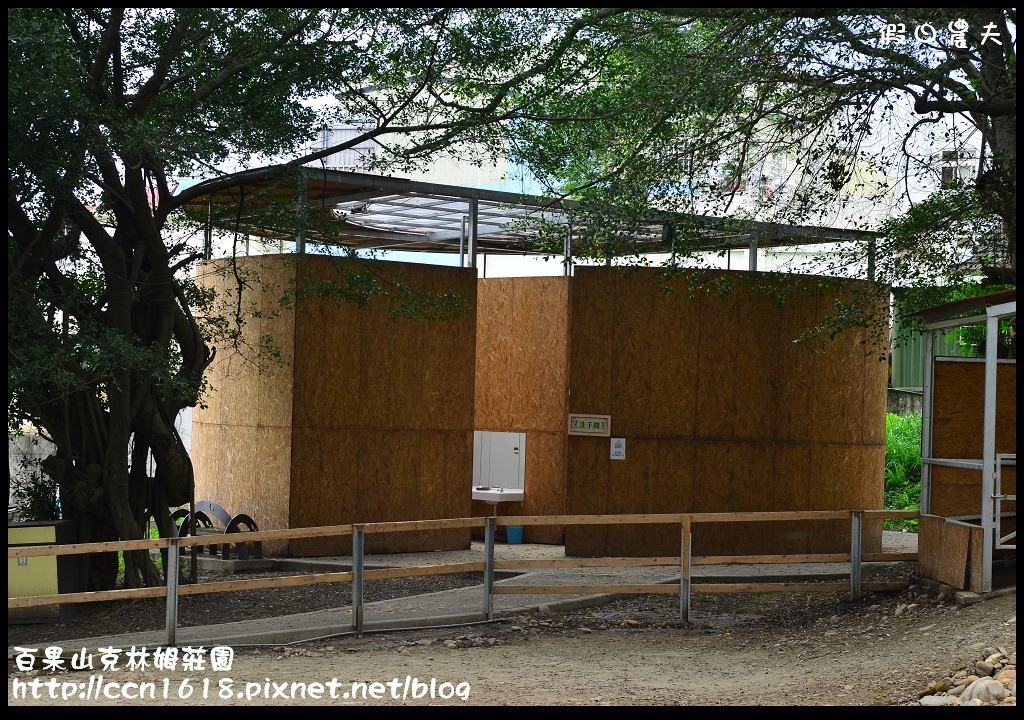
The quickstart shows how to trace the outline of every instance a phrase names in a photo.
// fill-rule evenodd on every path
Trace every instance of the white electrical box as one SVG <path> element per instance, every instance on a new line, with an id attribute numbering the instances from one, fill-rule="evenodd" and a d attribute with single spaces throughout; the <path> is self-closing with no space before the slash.
<path id="1" fill-rule="evenodd" d="M 524 490 L 526 433 L 482 431 L 474 431 L 474 465 L 473 488 L 490 487 Z"/>

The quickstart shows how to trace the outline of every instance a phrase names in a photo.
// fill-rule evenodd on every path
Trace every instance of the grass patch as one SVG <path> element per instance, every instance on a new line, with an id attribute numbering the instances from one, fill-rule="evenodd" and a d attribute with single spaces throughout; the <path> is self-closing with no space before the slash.
<path id="1" fill-rule="evenodd" d="M 911 413 L 903 416 L 891 413 L 886 415 L 886 450 L 884 476 L 884 508 L 897 510 L 910 509 L 920 509 L 921 476 L 921 447 L 922 417 L 920 413 Z M 905 530 L 917 532 L 919 521 L 915 519 L 891 519 L 884 522 L 884 529 L 898 531 Z"/>

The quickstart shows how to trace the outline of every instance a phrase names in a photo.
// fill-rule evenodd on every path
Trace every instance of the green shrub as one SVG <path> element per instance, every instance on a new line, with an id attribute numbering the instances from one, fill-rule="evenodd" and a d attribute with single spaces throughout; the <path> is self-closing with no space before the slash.
<path id="1" fill-rule="evenodd" d="M 902 416 L 890 413 L 886 417 L 886 449 L 884 479 L 884 509 L 918 509 L 920 505 L 921 477 L 921 446 L 922 418 L 920 413 L 912 413 Z M 885 521 L 885 529 L 918 531 L 918 519 L 895 519 Z"/>

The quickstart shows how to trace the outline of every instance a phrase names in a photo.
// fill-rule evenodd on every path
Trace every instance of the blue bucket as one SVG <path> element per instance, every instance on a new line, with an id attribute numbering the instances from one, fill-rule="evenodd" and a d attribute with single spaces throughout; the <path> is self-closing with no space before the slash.
<path id="1" fill-rule="evenodd" d="M 507 540 L 508 544 L 521 544 L 523 539 L 523 526 L 511 525 L 506 526 Z"/>

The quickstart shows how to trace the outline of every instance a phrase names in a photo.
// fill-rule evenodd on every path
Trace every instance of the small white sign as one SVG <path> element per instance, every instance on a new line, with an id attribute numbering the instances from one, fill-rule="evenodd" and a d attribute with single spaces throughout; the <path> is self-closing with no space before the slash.
<path id="1" fill-rule="evenodd" d="M 625 460 L 625 438 L 611 438 L 611 452 L 610 457 L 614 460 Z"/>
<path id="2" fill-rule="evenodd" d="M 610 415 L 598 415 L 570 414 L 569 418 L 568 435 L 610 436 Z"/>

